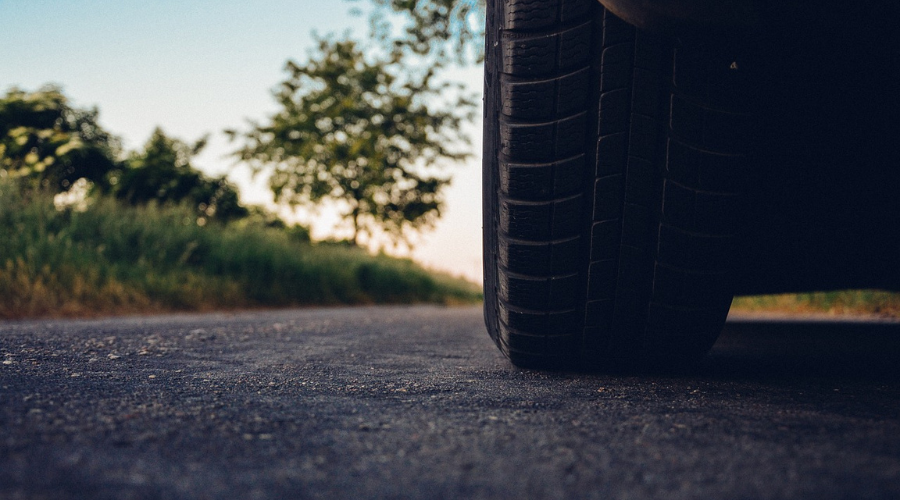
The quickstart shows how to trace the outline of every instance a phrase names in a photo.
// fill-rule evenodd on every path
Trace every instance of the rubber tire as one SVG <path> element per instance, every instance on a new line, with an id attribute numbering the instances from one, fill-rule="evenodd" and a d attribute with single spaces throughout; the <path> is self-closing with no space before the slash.
<path id="1" fill-rule="evenodd" d="M 596 0 L 489 0 L 487 9 L 483 178 L 485 320 L 492 339 L 514 364 L 522 367 L 647 369 L 689 363 L 706 353 L 720 332 L 732 300 L 732 278 L 747 175 L 746 154 L 748 113 L 744 75 L 734 54 L 720 44 L 662 38 L 640 32 L 603 9 Z"/>

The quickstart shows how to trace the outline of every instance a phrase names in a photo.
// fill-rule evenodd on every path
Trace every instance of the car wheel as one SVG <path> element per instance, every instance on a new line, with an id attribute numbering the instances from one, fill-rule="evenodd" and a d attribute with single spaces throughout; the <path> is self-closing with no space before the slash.
<path id="1" fill-rule="evenodd" d="M 485 317 L 489 333 L 502 352 L 518 366 L 572 368 L 586 366 L 633 368 L 677 364 L 698 358 L 710 348 L 722 327 L 732 299 L 731 286 L 747 171 L 745 155 L 749 106 L 742 62 L 724 44 L 664 37 L 638 31 L 602 8 L 596 0 L 489 0 L 487 10 L 483 180 Z"/>

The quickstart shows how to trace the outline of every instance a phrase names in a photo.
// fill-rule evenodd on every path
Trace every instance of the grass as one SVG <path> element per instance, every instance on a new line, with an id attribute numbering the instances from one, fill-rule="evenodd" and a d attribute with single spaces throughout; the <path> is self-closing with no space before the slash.
<path id="1" fill-rule="evenodd" d="M 410 260 L 370 254 L 360 249 L 334 245 L 300 243 L 286 231 L 249 223 L 198 225 L 195 212 L 186 207 L 129 207 L 107 199 L 97 199 L 83 210 L 55 208 L 52 197 L 44 194 L 22 194 L 7 183 L 0 183 L 0 302 L 0 318 L 63 316 L 86 316 L 170 311 L 317 305 L 397 303 L 463 303 L 481 300 L 479 287 L 466 281 L 426 271 Z"/>
<path id="2" fill-rule="evenodd" d="M 836 291 L 794 294 L 736 297 L 732 305 L 732 311 L 741 312 L 773 312 L 793 314 L 825 313 L 835 315 L 860 315 L 867 314 L 889 317 L 900 317 L 900 293 L 872 290 L 846 290 Z"/>

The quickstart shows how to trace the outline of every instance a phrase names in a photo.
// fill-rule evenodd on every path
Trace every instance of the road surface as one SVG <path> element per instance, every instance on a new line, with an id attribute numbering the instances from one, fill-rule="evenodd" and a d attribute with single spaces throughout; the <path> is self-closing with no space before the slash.
<path id="1" fill-rule="evenodd" d="M 900 498 L 900 325 L 886 323 L 732 321 L 698 373 L 651 377 L 529 371 L 513 368 L 489 342 L 479 309 L 418 306 L 299 310 L 66 321 L 0 322 L 0 498 L 568 498 L 633 499 Z"/>

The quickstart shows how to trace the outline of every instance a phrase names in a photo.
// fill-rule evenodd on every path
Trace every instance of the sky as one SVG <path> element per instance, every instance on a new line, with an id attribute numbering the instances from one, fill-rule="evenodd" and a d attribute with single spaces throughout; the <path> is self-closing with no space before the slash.
<path id="1" fill-rule="evenodd" d="M 247 119 L 262 120 L 277 109 L 270 91 L 287 76 L 283 71 L 286 60 L 305 61 L 314 42 L 313 33 L 344 35 L 364 40 L 368 29 L 365 17 L 351 15 L 351 9 L 366 4 L 331 0 L 0 0 L 0 93 L 16 86 L 30 92 L 47 83 L 59 84 L 77 108 L 98 107 L 100 125 L 122 138 L 126 149 L 139 149 L 158 125 L 169 135 L 190 142 L 211 133 L 210 144 L 193 164 L 210 175 L 226 174 L 239 186 L 244 203 L 263 204 L 272 202 L 264 181 L 227 155 L 234 149 L 221 131 L 246 128 Z M 446 209 L 434 230 L 421 234 L 411 256 L 423 265 L 481 282 L 480 121 L 466 128 L 472 140 L 472 159 L 443 170 L 454 178 L 446 194 Z M 455 70 L 453 76 L 466 82 L 474 92 L 481 90 L 481 68 L 475 67 Z M 326 237 L 337 219 L 326 212 L 311 221 L 315 237 Z"/>

